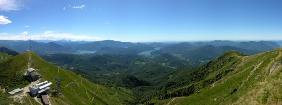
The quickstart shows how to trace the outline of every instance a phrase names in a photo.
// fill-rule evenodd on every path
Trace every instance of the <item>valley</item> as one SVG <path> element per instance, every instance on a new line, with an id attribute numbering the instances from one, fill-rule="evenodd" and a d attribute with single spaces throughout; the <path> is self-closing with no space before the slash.
<path id="1" fill-rule="evenodd" d="M 1 89 L 5 89 L 1 95 L 0 99 L 3 104 L 8 103 L 28 105 L 36 105 L 41 103 L 41 99 L 31 97 L 26 93 L 31 85 L 21 75 L 27 67 L 27 63 L 30 55 L 32 56 L 31 67 L 38 70 L 42 77 L 37 83 L 47 80 L 53 83 L 49 92 L 50 103 L 53 105 L 60 105 L 64 104 L 75 105 L 131 105 L 142 104 L 146 105 L 150 104 L 157 105 L 220 105 L 239 104 L 243 103 L 248 104 L 279 104 L 280 94 L 280 76 L 282 56 L 282 50 L 273 42 L 234 42 L 220 41 L 206 42 L 158 44 L 152 43 L 153 44 L 140 43 L 136 46 L 130 43 L 105 41 L 106 42 L 99 42 L 100 50 L 94 53 L 58 52 L 47 53 L 37 52 L 17 52 L 12 50 L 5 46 L 1 48 L 0 61 L 0 66 Z M 24 92 L 15 97 L 5 93 L 19 87 L 25 87 Z M 56 83 L 59 79 L 61 82 L 61 96 L 54 93 L 57 87 Z M 141 46 L 148 46 L 141 51 L 124 50 L 130 47 L 137 50 Z M 146 54 L 139 54 L 148 51 Z M 32 49 L 36 51 L 36 46 Z M 60 43 L 50 42 L 53 44 Z"/>
<path id="2" fill-rule="evenodd" d="M 265 104 L 269 105 L 282 103 L 279 101 L 281 94 L 281 80 L 280 82 L 281 75 L 281 71 L 282 49 L 277 49 L 277 50 L 250 56 L 241 56 L 240 61 L 226 67 L 235 69 L 231 71 L 226 75 L 216 81 L 211 82 L 207 85 L 199 90 L 195 93 L 188 96 L 173 98 L 169 101 L 170 104 L 187 105 L 187 104 L 192 105 L 201 105 L 206 104 L 213 105 L 223 105 L 236 104 L 234 105 L 249 104 L 263 105 Z M 215 77 L 208 76 L 200 82 L 204 82 L 210 78 L 214 78 L 220 74 L 223 70 L 228 68 L 221 66 L 218 68 L 222 70 L 217 72 Z M 277 71 L 274 73 L 270 71 Z"/>
<path id="3" fill-rule="evenodd" d="M 0 105 L 282 105 L 282 0 L 0 0 Z"/>

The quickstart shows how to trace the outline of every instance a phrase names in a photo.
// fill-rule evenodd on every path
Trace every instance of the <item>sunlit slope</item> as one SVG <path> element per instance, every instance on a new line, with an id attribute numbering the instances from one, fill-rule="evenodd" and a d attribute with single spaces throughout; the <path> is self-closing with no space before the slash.
<path id="1" fill-rule="evenodd" d="M 43 80 L 47 80 L 53 82 L 53 88 L 56 85 L 55 80 L 56 78 L 61 80 L 61 85 L 62 95 L 57 97 L 50 97 L 50 102 L 51 100 L 52 105 L 92 105 L 90 104 L 97 105 L 121 105 L 127 100 L 131 100 L 131 94 L 127 90 L 118 88 L 109 88 L 93 83 L 74 73 L 70 71 L 59 69 L 55 66 L 45 61 L 34 53 L 30 53 L 32 56 L 32 67 L 38 69 L 41 75 Z M 5 86 L 6 88 L 11 89 L 18 87 L 24 86 L 29 83 L 21 78 L 22 74 L 26 71 L 25 70 L 29 52 L 24 54 L 21 54 L 11 58 L 8 60 L 0 64 L 0 68 L 1 86 Z M 32 103 L 37 104 L 30 97 L 25 97 L 23 104 L 30 104 Z M 15 78 L 19 78 L 16 81 Z"/>
<path id="2" fill-rule="evenodd" d="M 225 75 L 217 81 L 211 83 L 207 86 L 188 96 L 182 97 L 177 97 L 156 102 L 159 103 L 165 103 L 168 105 L 231 105 L 229 104 L 236 105 L 274 105 L 272 104 L 278 105 L 282 104 L 282 76 L 281 72 L 282 58 L 282 49 L 278 49 L 276 50 L 263 53 L 251 56 L 238 56 L 239 60 L 235 62 L 221 65 L 217 65 L 218 69 L 216 72 L 212 72 L 208 75 L 201 81 L 193 84 L 202 84 L 203 82 L 212 78 L 215 78 L 219 75 L 223 73 L 219 71 L 225 71 L 229 69 L 231 70 Z M 225 55 L 221 57 L 225 57 Z"/>

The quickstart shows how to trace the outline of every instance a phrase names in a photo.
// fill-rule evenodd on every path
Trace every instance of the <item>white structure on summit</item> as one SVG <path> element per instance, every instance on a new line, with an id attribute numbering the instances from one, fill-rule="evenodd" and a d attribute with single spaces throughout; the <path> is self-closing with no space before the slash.
<path id="1" fill-rule="evenodd" d="M 31 51 L 31 46 L 30 41 L 31 41 L 30 39 L 28 43 L 29 43 L 28 47 L 29 45 L 27 52 L 28 52 L 28 56 L 27 69 L 24 75 L 25 75 L 30 82 L 32 82 L 36 81 L 41 78 L 41 76 L 37 71 L 37 70 L 31 67 L 32 61 L 32 55 L 30 51 Z"/>
<path id="2" fill-rule="evenodd" d="M 32 82 L 36 81 L 41 78 L 41 75 L 35 70 L 37 69 L 32 68 L 28 68 L 26 71 L 25 75 L 30 82 Z"/>
<path id="3" fill-rule="evenodd" d="M 17 89 L 12 90 L 14 91 L 7 92 L 11 95 L 14 95 L 18 93 L 23 92 L 23 89 L 21 88 L 17 88 Z"/>
<path id="4" fill-rule="evenodd" d="M 52 85 L 52 82 L 46 81 L 42 82 L 41 82 L 30 87 L 29 88 L 29 92 L 30 96 L 34 97 L 36 96 L 40 96 L 42 100 L 42 104 L 45 105 L 50 105 L 50 102 L 48 98 L 48 90 L 50 90 L 50 86 Z M 38 70 L 31 67 L 32 61 L 31 45 L 31 41 L 29 38 L 28 43 L 29 44 L 28 47 L 27 51 L 28 55 L 28 59 L 27 68 L 25 74 L 24 74 L 27 79 L 32 83 L 36 81 L 40 81 L 41 76 L 38 71 Z"/>
<path id="5" fill-rule="evenodd" d="M 51 88 L 49 87 L 53 84 L 51 83 L 53 82 L 45 81 L 34 85 L 30 87 L 29 88 L 31 97 L 32 96 L 36 96 L 41 94 L 42 93 L 46 92 Z"/>

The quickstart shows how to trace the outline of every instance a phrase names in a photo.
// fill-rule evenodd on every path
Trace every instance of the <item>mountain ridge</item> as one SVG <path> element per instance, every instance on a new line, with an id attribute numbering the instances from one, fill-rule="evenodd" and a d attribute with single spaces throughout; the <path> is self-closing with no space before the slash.
<path id="1" fill-rule="evenodd" d="M 240 56 L 239 62 L 235 63 L 231 63 L 230 65 L 218 65 L 216 69 L 221 69 L 218 71 L 227 70 L 231 68 L 234 69 L 230 71 L 225 75 L 221 78 L 215 81 L 211 81 L 204 87 L 187 96 L 174 97 L 169 99 L 167 99 L 160 101 L 155 102 L 159 104 L 175 105 L 173 104 L 182 105 L 187 105 L 189 102 L 189 105 L 225 105 L 232 104 L 236 105 L 247 104 L 245 105 L 254 104 L 258 105 L 271 104 L 277 104 L 281 103 L 280 98 L 282 98 L 281 89 L 281 83 L 280 79 L 282 76 L 280 71 L 282 71 L 282 48 L 257 54 L 249 56 Z M 219 73 L 209 73 L 210 76 L 206 76 L 197 83 L 204 84 L 208 80 L 215 78 L 222 73 L 218 72 Z M 216 74 L 213 76 L 211 75 Z"/>
<path id="2" fill-rule="evenodd" d="M 85 79 L 81 76 L 74 73 L 70 71 L 68 71 L 58 68 L 54 65 L 50 64 L 34 53 L 29 52 L 25 53 L 12 57 L 6 61 L 1 63 L 0 75 L 1 79 L 0 83 L 2 88 L 7 88 L 7 90 L 16 89 L 14 88 L 26 86 L 28 84 L 27 80 L 26 83 L 22 76 L 25 71 L 27 60 L 30 53 L 32 57 L 32 67 L 38 70 L 42 77 L 42 80 L 46 80 L 50 81 L 54 83 L 57 78 L 61 78 L 62 96 L 56 97 L 51 95 L 50 98 L 52 105 L 70 104 L 71 105 L 88 105 L 92 104 L 97 105 L 106 105 L 104 104 L 113 105 L 117 105 L 115 104 L 121 105 L 132 98 L 131 94 L 129 91 L 122 88 L 111 88 L 105 87 L 101 85 L 95 84 Z M 24 97 L 23 101 L 24 102 L 20 104 L 29 105 L 30 103 L 31 97 L 27 96 L 28 97 Z M 16 103 L 18 102 L 9 101 L 12 103 Z M 37 102 L 31 101 L 33 104 Z M 56 87 L 53 84 L 52 88 Z M 15 80 L 13 79 L 18 78 Z"/>

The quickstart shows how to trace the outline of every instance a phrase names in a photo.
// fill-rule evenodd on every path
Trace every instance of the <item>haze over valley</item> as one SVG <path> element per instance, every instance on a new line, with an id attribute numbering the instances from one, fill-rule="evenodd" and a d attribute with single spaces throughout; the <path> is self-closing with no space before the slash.
<path id="1" fill-rule="evenodd" d="M 282 2 L 277 0 L 160 0 L 0 0 L 0 105 L 282 105 L 282 33 L 281 28 L 282 20 Z"/>

